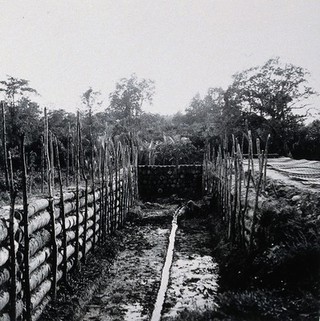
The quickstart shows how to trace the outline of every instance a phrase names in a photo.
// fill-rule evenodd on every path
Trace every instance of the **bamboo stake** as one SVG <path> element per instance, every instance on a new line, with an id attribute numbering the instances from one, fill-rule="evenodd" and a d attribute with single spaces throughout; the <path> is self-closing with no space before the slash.
<path id="1" fill-rule="evenodd" d="M 80 156 L 81 158 L 80 147 L 81 142 L 80 137 L 80 114 L 78 110 L 77 115 L 77 131 L 76 136 L 77 140 L 76 149 L 76 156 L 77 154 L 76 161 L 76 167 L 75 165 L 76 173 L 76 230 L 75 251 L 75 260 L 74 265 L 77 270 L 79 267 L 79 218 L 80 212 L 79 214 L 80 209 L 79 202 L 79 193 L 80 173 Z"/>
<path id="2" fill-rule="evenodd" d="M 49 134 L 49 130 L 47 114 L 45 108 L 45 120 L 46 124 L 45 131 L 46 149 L 48 178 L 48 195 L 49 203 L 48 210 L 50 214 L 51 226 L 51 237 L 52 253 L 51 257 L 52 263 L 52 285 L 51 289 L 52 293 L 52 299 L 56 301 L 57 289 L 57 259 L 58 253 L 57 248 L 56 229 L 54 207 L 54 202 L 53 198 L 54 192 L 54 162 L 53 139 L 51 131 Z"/>
<path id="3" fill-rule="evenodd" d="M 106 175 L 105 173 L 106 178 L 105 187 L 106 185 L 105 200 L 105 206 L 106 224 L 107 224 L 106 228 L 107 234 L 111 233 L 110 213 L 110 170 L 109 172 L 110 164 L 110 157 L 109 150 L 107 142 L 105 142 L 105 154 L 106 160 L 105 165 Z"/>
<path id="4" fill-rule="evenodd" d="M 248 161 L 251 165 L 251 174 L 252 182 L 255 189 L 256 189 L 255 173 L 253 156 L 253 145 L 251 131 L 250 129 L 248 132 L 248 135 L 249 150 L 248 157 Z"/>
<path id="5" fill-rule="evenodd" d="M 2 139 L 4 158 L 5 175 L 6 187 L 7 191 L 10 191 L 10 184 L 8 166 L 8 161 L 7 142 L 6 123 L 5 108 L 5 104 L 2 100 L 1 102 L 2 120 Z"/>
<path id="6" fill-rule="evenodd" d="M 268 162 L 268 148 L 270 136 L 270 134 L 268 134 L 265 146 L 264 157 L 265 163 L 264 161 L 264 165 L 263 172 L 264 170 L 263 179 L 262 189 L 264 192 L 266 185 L 266 177 Z"/>
<path id="7" fill-rule="evenodd" d="M 138 177 L 138 146 L 136 146 L 135 149 L 135 158 L 134 163 L 135 179 L 134 177 L 135 181 L 135 190 L 134 199 L 137 199 L 139 195 Z"/>
<path id="8" fill-rule="evenodd" d="M 70 133 L 71 129 L 70 128 L 70 121 L 68 124 L 68 129 L 67 146 L 67 165 L 66 182 L 66 186 L 68 187 L 70 183 L 70 142 L 71 144 L 70 139 L 71 141 Z"/>
<path id="9" fill-rule="evenodd" d="M 104 176 L 104 159 L 105 155 L 102 144 L 99 149 L 99 174 L 100 196 L 100 220 L 101 224 L 100 235 L 100 244 L 103 244 L 105 241 L 105 237 L 106 235 L 105 230 L 106 226 L 105 217 L 105 212 L 104 185 L 105 181 Z"/>
<path id="10" fill-rule="evenodd" d="M 85 245 L 87 241 L 88 225 L 88 179 L 85 173 L 84 159 L 85 157 L 83 148 L 82 144 L 81 125 L 79 121 L 79 132 L 80 152 L 82 157 L 79 159 L 82 159 L 81 171 L 83 179 L 85 182 L 85 201 L 84 208 L 85 206 L 84 219 L 84 229 L 83 238 L 82 257 L 82 262 L 85 263 L 86 261 L 86 247 Z M 80 237 L 80 233 L 79 231 L 78 237 Z M 92 191 L 93 195 L 94 198 L 94 191 Z M 82 239 L 79 239 L 79 244 L 81 240 Z M 80 225 L 79 230 L 81 227 Z"/>
<path id="11" fill-rule="evenodd" d="M 73 129 L 72 133 L 71 142 L 71 169 L 73 177 L 73 181 L 74 185 L 76 181 L 75 166 L 75 146 L 74 141 L 75 143 L 75 136 L 74 138 L 75 134 Z"/>
<path id="12" fill-rule="evenodd" d="M 122 171 L 124 170 L 123 161 L 124 163 L 123 156 L 123 150 L 121 142 L 119 140 L 118 145 L 118 151 L 119 167 L 118 172 L 119 170 L 119 182 L 118 186 L 119 192 L 118 190 L 119 208 L 119 225 L 122 226 L 123 222 L 123 177 L 124 173 L 123 171 L 122 174 L 122 178 L 121 175 L 121 169 Z"/>
<path id="13" fill-rule="evenodd" d="M 93 150 L 92 148 L 91 155 L 91 170 L 92 188 L 93 199 L 94 217 L 94 225 L 93 227 L 94 235 L 92 247 L 92 250 L 95 251 L 96 243 L 97 224 L 96 213 L 97 213 L 96 204 L 95 190 L 96 190 L 95 186 L 95 182 L 94 163 Z"/>
<path id="14" fill-rule="evenodd" d="M 41 135 L 41 193 L 44 193 L 44 187 L 45 165 L 45 159 L 44 142 L 44 137 L 45 136 Z"/>
<path id="15" fill-rule="evenodd" d="M 231 209 L 231 242 L 234 243 L 236 238 L 236 216 L 237 212 L 238 196 L 238 159 L 236 149 L 236 143 L 234 135 L 232 135 L 233 145 L 232 144 L 232 149 L 231 164 L 233 164 L 234 170 L 234 193 L 233 191 L 234 200 L 233 204 L 231 204 L 232 208 Z M 232 166 L 231 169 L 231 174 L 230 178 L 231 180 L 230 184 L 232 184 Z"/>
<path id="16" fill-rule="evenodd" d="M 56 160 L 58 176 L 59 185 L 60 193 L 60 211 L 62 226 L 62 241 L 63 255 L 62 276 L 62 280 L 66 285 L 67 283 L 67 246 L 66 233 L 65 216 L 64 199 L 63 188 L 61 170 L 58 140 L 56 136 L 55 138 L 56 156 Z"/>
<path id="17" fill-rule="evenodd" d="M 97 211 L 96 208 L 95 189 L 95 175 L 94 156 L 94 147 L 92 129 L 93 123 L 92 114 L 92 110 L 93 109 L 89 108 L 89 116 L 90 124 L 89 128 L 90 146 L 91 168 L 92 191 L 93 195 L 94 219 L 94 225 L 93 227 L 94 235 L 92 247 L 93 253 L 95 250 L 96 242 L 97 224 L 96 215 Z"/>
<path id="18" fill-rule="evenodd" d="M 25 309 L 24 320 L 31 321 L 31 297 L 30 284 L 29 261 L 29 243 L 28 220 L 28 208 L 27 185 L 27 177 L 25 156 L 24 133 L 21 137 L 21 146 L 22 172 L 22 178 L 23 200 L 23 216 L 24 238 L 24 287 Z"/>
<path id="19" fill-rule="evenodd" d="M 127 206 L 128 190 L 127 192 L 128 184 L 128 166 L 129 168 L 127 153 L 127 146 L 125 146 L 123 150 L 124 155 L 123 156 L 123 183 L 124 181 L 123 190 L 123 220 L 125 223 L 126 219 L 127 213 L 128 211 Z"/>
<path id="20" fill-rule="evenodd" d="M 242 232 L 242 204 L 241 200 L 242 192 L 242 180 L 244 176 L 243 171 L 243 158 L 241 148 L 239 144 L 240 143 L 237 143 L 238 163 L 238 175 L 239 179 L 238 190 L 238 196 L 239 194 L 238 201 L 238 207 L 237 211 L 238 215 L 238 228 L 240 240 L 241 245 L 242 244 L 244 244 L 244 236 Z"/>
<path id="21" fill-rule="evenodd" d="M 55 174 L 54 157 L 54 153 L 53 140 L 54 140 L 52 132 L 50 130 L 49 134 L 50 152 L 50 159 L 51 165 L 50 163 L 51 177 L 51 193 L 52 197 L 54 196 L 55 182 Z M 46 128 L 49 128 L 48 124 L 47 125 L 48 127 Z"/>
<path id="22" fill-rule="evenodd" d="M 116 141 L 115 145 L 114 156 L 114 160 L 115 164 L 114 169 L 115 175 L 114 173 L 115 179 L 115 188 L 114 193 L 115 197 L 114 199 L 115 205 L 114 203 L 115 217 L 115 229 L 119 228 L 118 227 L 119 221 L 118 204 L 118 194 L 119 190 L 118 185 L 118 145 Z"/>
<path id="23" fill-rule="evenodd" d="M 259 173 L 260 172 L 262 171 L 263 162 L 262 161 L 262 157 L 260 145 L 260 140 L 258 137 L 256 140 L 257 156 L 258 154 Z"/>
<path id="24" fill-rule="evenodd" d="M 16 262 L 15 243 L 15 229 L 14 225 L 15 201 L 17 192 L 14 186 L 12 159 L 10 151 L 8 153 L 9 162 L 10 194 L 10 202 L 11 200 L 10 209 L 10 224 L 9 228 L 10 232 L 10 270 L 11 274 L 10 295 L 10 304 L 11 302 L 10 311 L 10 316 L 11 320 L 16 320 L 16 314 L 17 288 Z"/>
<path id="25" fill-rule="evenodd" d="M 253 250 L 254 242 L 255 231 L 255 227 L 257 223 L 257 213 L 258 205 L 260 190 L 261 185 L 263 176 L 263 170 L 261 170 L 260 174 L 259 172 L 259 177 L 255 192 L 256 192 L 255 199 L 255 203 L 253 213 L 251 229 L 250 238 L 250 250 Z M 264 156 L 262 159 L 262 162 L 264 162 Z"/>
<path id="26" fill-rule="evenodd" d="M 109 164 L 109 201 L 110 207 L 109 205 L 110 211 L 110 229 L 111 233 L 113 233 L 115 229 L 115 221 L 114 216 L 115 218 L 114 211 L 114 198 L 114 171 L 114 145 L 112 141 L 109 142 L 110 154 L 111 158 Z"/>
<path id="27" fill-rule="evenodd" d="M 82 249 L 82 261 L 85 265 L 86 259 L 86 247 L 85 245 L 87 241 L 87 232 L 88 226 L 87 228 L 88 222 L 88 181 L 87 177 L 83 174 L 85 182 L 85 203 L 84 224 L 83 243 L 84 245 Z"/>
<path id="28" fill-rule="evenodd" d="M 130 163 L 130 154 L 127 146 L 125 150 L 126 165 L 126 173 L 125 198 L 125 219 L 126 221 L 127 214 L 129 211 L 129 181 Z"/>

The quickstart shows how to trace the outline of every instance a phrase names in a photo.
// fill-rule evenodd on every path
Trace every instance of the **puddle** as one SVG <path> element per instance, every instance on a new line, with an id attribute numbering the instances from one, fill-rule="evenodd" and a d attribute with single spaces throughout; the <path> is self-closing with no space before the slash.
<path id="1" fill-rule="evenodd" d="M 166 234 L 168 231 L 168 229 L 166 229 L 158 228 L 157 231 L 158 234 L 161 235 Z"/>
<path id="2" fill-rule="evenodd" d="M 218 276 L 217 269 L 218 271 L 217 263 L 214 262 L 211 256 L 175 251 L 175 244 L 176 234 L 181 244 L 181 233 L 176 233 L 178 229 L 177 218 L 183 209 L 179 208 L 174 214 L 165 263 L 162 272 L 161 282 L 151 321 L 158 321 L 177 316 L 179 312 L 185 309 L 190 311 L 195 310 L 199 311 L 207 309 L 212 309 L 217 306 L 214 299 L 218 288 L 217 280 Z M 208 231 L 197 232 L 192 235 L 188 234 L 187 238 L 194 238 L 193 242 L 199 242 L 204 240 Z M 193 244 L 198 250 L 200 244 Z M 191 245 L 188 241 L 187 244 Z"/>
<path id="3" fill-rule="evenodd" d="M 122 305 L 121 309 L 125 310 L 126 311 L 123 317 L 123 320 L 126 321 L 143 321 L 148 320 L 147 316 L 143 315 L 143 306 L 139 303 L 138 302 L 133 304 Z"/>
<path id="4" fill-rule="evenodd" d="M 202 310 L 211 309 L 217 307 L 214 299 L 218 289 L 217 278 L 218 280 L 217 263 L 214 262 L 211 256 L 202 256 L 195 254 L 190 256 L 180 255 L 174 262 L 171 269 L 171 282 L 167 291 L 166 303 L 171 305 L 170 310 L 163 315 L 163 320 L 170 317 L 175 317 L 181 311 L 185 309 L 190 311 L 195 310 Z"/>
<path id="5" fill-rule="evenodd" d="M 206 219 L 198 218 L 194 220 L 181 221 L 178 228 L 176 217 L 178 213 L 176 212 L 170 228 L 170 221 L 172 217 L 173 208 L 168 207 L 168 220 L 162 222 L 161 226 L 153 224 L 151 220 L 146 224 L 140 225 L 129 225 L 122 231 L 121 248 L 98 292 L 87 307 L 82 321 L 98 320 L 103 321 L 143 321 L 147 320 L 158 321 L 176 316 L 179 311 L 186 309 L 190 310 L 211 308 L 215 306 L 214 300 L 217 289 L 217 265 L 209 255 L 211 251 L 208 246 L 210 239 L 210 233 Z M 161 281 L 158 293 L 159 280 Z"/>

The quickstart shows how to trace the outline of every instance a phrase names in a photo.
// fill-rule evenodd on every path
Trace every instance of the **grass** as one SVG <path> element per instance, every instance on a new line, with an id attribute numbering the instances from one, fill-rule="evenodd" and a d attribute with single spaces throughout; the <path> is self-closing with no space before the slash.
<path id="1" fill-rule="evenodd" d="M 227 232 L 226 227 L 222 219 L 215 213 L 212 224 L 213 246 L 213 256 L 217 259 L 220 269 L 220 288 L 217 299 L 219 306 L 218 311 L 208 311 L 184 312 L 174 321 L 185 320 L 258 321 L 273 321 L 277 320 L 290 321 L 315 321 L 319 319 L 320 295 L 320 222 L 319 217 L 320 202 L 319 195 L 293 190 L 281 197 L 273 196 L 269 206 L 262 208 L 259 214 L 260 223 L 256 236 L 257 245 L 252 253 L 238 245 L 231 245 L 226 238 Z M 301 195 L 301 200 L 298 204 L 291 201 L 292 195 Z"/>

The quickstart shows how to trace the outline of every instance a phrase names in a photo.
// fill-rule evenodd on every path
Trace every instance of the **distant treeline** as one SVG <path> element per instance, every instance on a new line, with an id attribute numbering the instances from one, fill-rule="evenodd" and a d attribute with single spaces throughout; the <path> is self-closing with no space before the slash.
<path id="1" fill-rule="evenodd" d="M 116 138 L 125 141 L 134 136 L 140 147 L 140 164 L 151 164 L 201 163 L 205 146 L 209 143 L 218 145 L 225 137 L 237 137 L 239 142 L 247 142 L 245 135 L 250 129 L 254 139 L 259 138 L 263 144 L 270 133 L 269 152 L 291 157 L 320 160 L 320 120 L 315 120 L 307 125 L 303 122 L 309 114 L 306 110 L 308 97 L 318 94 L 306 84 L 309 73 L 301 67 L 283 63 L 277 58 L 268 60 L 263 66 L 251 68 L 233 76 L 233 83 L 225 90 L 218 88 L 209 88 L 205 96 L 195 95 L 185 112 L 169 116 L 148 113 L 143 111 L 145 104 L 151 104 L 155 91 L 154 81 L 139 78 L 134 74 L 117 82 L 114 91 L 110 93 L 107 100 L 103 100 L 101 93 L 90 88 L 83 93 L 79 102 L 85 152 L 89 152 L 90 134 L 98 145 L 102 137 Z M 0 89 L 3 93 L 3 106 L 1 116 L 1 150 L 4 151 L 4 140 L 15 160 L 15 153 L 18 149 L 21 134 L 25 133 L 26 141 L 27 162 L 30 170 L 37 169 L 41 161 L 41 150 L 44 126 L 43 107 L 33 101 L 37 91 L 29 86 L 29 81 L 8 76 L 6 80 L 0 81 Z M 68 145 L 73 143 L 76 127 L 76 114 L 62 109 L 48 111 L 49 128 L 61 142 L 62 167 L 66 166 Z M 0 152 L 0 160 L 3 165 L 4 152 Z M 243 143 L 243 153 L 248 147 Z M 18 159 L 13 165 L 18 167 Z"/>

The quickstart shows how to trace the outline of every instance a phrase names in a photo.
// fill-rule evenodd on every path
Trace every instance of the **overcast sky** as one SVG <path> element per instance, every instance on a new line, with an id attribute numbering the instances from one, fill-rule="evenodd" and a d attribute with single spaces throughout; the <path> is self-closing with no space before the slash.
<path id="1" fill-rule="evenodd" d="M 4 79 L 7 75 L 30 80 L 30 85 L 40 93 L 42 106 L 46 105 L 50 108 L 63 108 L 74 112 L 80 104 L 80 96 L 90 86 L 95 90 L 100 90 L 106 100 L 118 80 L 136 73 L 139 78 L 148 78 L 154 80 L 156 85 L 156 93 L 153 106 L 146 108 L 147 111 L 168 114 L 184 110 L 197 92 L 203 95 L 209 87 L 227 87 L 231 82 L 233 74 L 250 67 L 262 64 L 272 57 L 280 56 L 282 60 L 304 67 L 312 73 L 311 84 L 320 93 L 320 0 L 254 0 L 170 0 L 166 1 L 154 0 L 70 0 L 66 1 L 48 0 L 6 1 L 0 0 L 0 79 Z M 319 98 L 315 102 L 319 107 Z"/>

